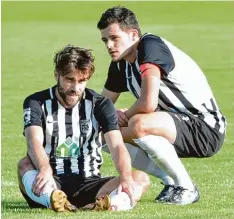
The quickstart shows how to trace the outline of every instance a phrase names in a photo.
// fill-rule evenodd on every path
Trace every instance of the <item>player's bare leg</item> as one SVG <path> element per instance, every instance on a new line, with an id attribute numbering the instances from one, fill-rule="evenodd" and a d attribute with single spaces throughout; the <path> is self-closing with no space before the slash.
<path id="1" fill-rule="evenodd" d="M 26 156 L 18 162 L 18 167 L 17 171 L 18 175 L 19 186 L 22 192 L 35 202 L 53 210 L 57 212 L 73 211 L 77 210 L 75 206 L 71 205 L 67 198 L 66 194 L 63 191 L 59 190 L 55 190 L 49 186 L 47 186 L 46 191 L 38 196 L 35 195 L 32 191 L 32 185 L 38 172 L 35 168 L 30 159 L 28 156 Z"/>
<path id="2" fill-rule="evenodd" d="M 88 210 L 105 211 L 105 210 L 112 211 L 118 211 L 129 210 L 136 206 L 131 204 L 130 199 L 127 193 L 123 192 L 118 193 L 117 191 L 120 181 L 119 177 L 115 177 L 115 178 L 109 181 L 102 186 L 98 192 L 96 196 L 96 202 L 88 205 L 83 208 L 84 210 Z M 140 198 L 143 193 L 147 190 L 150 184 L 150 181 L 148 176 L 144 172 L 135 170 L 137 171 L 133 171 L 133 179 L 135 182 L 137 186 L 138 190 L 133 192 L 138 193 L 137 196 Z"/>
<path id="3" fill-rule="evenodd" d="M 130 132 L 133 137 L 134 142 L 140 146 L 144 150 L 148 153 L 152 160 L 171 177 L 172 177 L 175 183 L 174 187 L 173 192 L 170 197 L 165 200 L 163 200 L 172 204 L 189 204 L 198 200 L 199 196 L 197 189 L 192 182 L 189 176 L 177 154 L 173 145 L 176 139 L 177 133 L 174 121 L 172 117 L 168 113 L 160 111 L 148 114 L 142 114 L 136 115 L 130 119 L 129 124 Z"/>

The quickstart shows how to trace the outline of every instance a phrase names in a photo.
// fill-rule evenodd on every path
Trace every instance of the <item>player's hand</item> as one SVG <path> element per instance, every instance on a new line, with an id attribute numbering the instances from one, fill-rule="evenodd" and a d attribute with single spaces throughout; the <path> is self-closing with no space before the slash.
<path id="1" fill-rule="evenodd" d="M 39 196 L 44 193 L 46 193 L 47 186 L 49 186 L 53 188 L 53 189 L 57 189 L 57 188 L 56 184 L 52 175 L 52 171 L 50 169 L 46 168 L 41 168 L 43 169 L 40 169 L 33 183 L 32 188 L 33 193 L 37 196 Z"/>
<path id="2" fill-rule="evenodd" d="M 117 190 L 118 193 L 122 191 L 122 192 L 126 192 L 128 194 L 131 201 L 131 205 L 133 206 L 139 201 L 142 194 L 142 187 L 138 185 L 133 181 L 132 177 L 127 178 L 129 179 L 120 180 L 120 184 Z"/>
<path id="3" fill-rule="evenodd" d="M 116 110 L 117 117 L 118 121 L 118 125 L 121 127 L 125 127 L 128 126 L 128 119 L 125 114 L 125 111 L 129 110 L 126 108 L 122 108 L 124 109 L 120 109 Z"/>

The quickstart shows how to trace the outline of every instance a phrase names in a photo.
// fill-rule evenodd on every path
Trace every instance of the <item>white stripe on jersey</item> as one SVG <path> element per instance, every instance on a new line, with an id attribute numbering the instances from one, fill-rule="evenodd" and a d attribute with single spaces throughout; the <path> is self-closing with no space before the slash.
<path id="1" fill-rule="evenodd" d="M 140 69 L 138 61 L 138 50 L 137 53 L 136 57 L 137 57 L 135 61 L 136 69 L 137 67 L 138 72 L 140 72 Z"/>
<path id="2" fill-rule="evenodd" d="M 78 163 L 78 159 L 77 158 L 73 158 L 73 157 L 70 159 L 71 163 L 71 171 L 72 173 L 79 174 Z"/>
<path id="3" fill-rule="evenodd" d="M 172 111 L 171 108 L 170 108 L 161 101 L 161 99 L 158 99 L 158 105 L 162 108 L 168 111 Z"/>
<path id="4" fill-rule="evenodd" d="M 64 107 L 58 102 L 58 117 L 57 115 L 58 121 L 57 120 L 59 129 L 58 139 L 59 137 L 58 146 L 59 146 L 65 142 L 66 138 L 66 133 L 65 118 L 65 114 L 66 112 Z"/>
<path id="5" fill-rule="evenodd" d="M 222 133 L 226 133 L 226 129 L 225 128 L 227 124 L 226 121 L 224 123 L 221 118 L 222 118 L 222 116 L 221 112 L 219 110 L 220 114 L 219 112 L 218 115 L 217 115 L 219 119 L 219 121 L 222 121 L 218 123 L 220 124 L 220 128 L 219 131 Z"/>
<path id="6" fill-rule="evenodd" d="M 56 170 L 56 173 L 59 174 L 63 174 L 64 172 L 64 165 L 63 158 L 56 158 L 56 168 L 55 166 Z"/>
<path id="7" fill-rule="evenodd" d="M 120 70 L 120 66 L 118 61 L 117 66 L 118 70 Z"/>
<path id="8" fill-rule="evenodd" d="M 97 161 L 99 157 L 103 158 L 101 156 L 100 149 L 98 152 L 97 148 L 98 150 L 98 146 L 95 141 L 95 137 L 91 142 L 91 145 L 93 149 L 92 153 L 92 157 L 94 157 Z M 99 135 L 98 134 L 98 126 L 97 121 L 93 116 L 92 125 L 93 123 L 93 127 L 95 130 L 95 136 Z M 101 162 L 102 160 L 101 158 L 100 163 L 96 162 L 95 162 L 93 166 L 94 170 L 94 174 L 97 175 L 98 175 L 100 171 L 99 170 L 98 165 L 101 165 L 99 164 L 103 162 Z M 101 150 L 101 147 L 100 148 Z"/>
<path id="9" fill-rule="evenodd" d="M 72 125 L 73 133 L 72 140 L 76 143 L 79 148 L 80 148 L 80 144 L 79 139 L 80 134 L 79 117 L 79 112 L 78 107 L 74 107 L 72 111 L 72 122 L 73 120 Z M 72 173 L 77 173 L 78 175 L 79 171 L 78 166 L 78 162 L 77 158 L 71 158 L 71 169 Z"/>
<path id="10" fill-rule="evenodd" d="M 45 103 L 46 111 L 47 111 L 46 126 L 46 143 L 45 150 L 48 156 L 49 154 L 50 156 L 51 149 L 52 151 L 51 144 L 51 138 L 53 130 L 53 124 L 52 107 L 52 102 L 51 100 L 47 100 Z M 43 107 L 44 109 L 44 106 Z"/>
<path id="11" fill-rule="evenodd" d="M 141 88 L 138 83 L 136 79 L 135 75 L 133 71 L 132 65 L 130 63 L 131 68 L 132 82 L 132 84 L 136 91 L 138 95 L 139 97 L 141 93 Z"/>
<path id="12" fill-rule="evenodd" d="M 128 74 L 129 74 L 128 71 L 129 71 L 128 68 L 129 64 L 128 66 L 128 62 L 124 63 L 126 64 L 125 71 L 127 82 L 127 86 L 128 90 L 132 91 L 131 90 L 131 89 L 128 78 L 129 77 Z"/>
<path id="13" fill-rule="evenodd" d="M 207 113 L 207 109 L 213 110 L 213 108 L 210 101 L 206 101 L 205 106 L 201 105 L 198 107 L 201 109 L 199 109 L 202 113 L 204 115 L 204 119 L 203 120 L 212 127 L 215 127 L 216 123 L 216 121 L 213 115 L 208 112 Z"/>
<path id="14" fill-rule="evenodd" d="M 51 99 L 55 98 L 54 97 L 52 88 L 49 89 Z"/>
<path id="15" fill-rule="evenodd" d="M 59 132 L 58 133 L 58 146 L 59 146 L 65 142 L 66 138 L 66 134 L 65 119 L 65 112 L 66 112 L 64 107 L 58 102 L 57 101 L 58 105 L 58 113 L 57 117 L 58 121 L 57 120 Z M 56 158 L 56 166 L 57 174 L 61 174 L 64 173 L 64 163 L 62 158 Z"/>
<path id="16" fill-rule="evenodd" d="M 91 176 L 91 171 L 90 165 L 91 157 L 89 154 L 88 156 L 89 152 L 88 145 L 89 147 L 89 141 L 91 137 L 92 132 L 92 128 L 91 130 L 89 129 L 88 133 L 86 135 L 86 140 L 83 145 L 83 149 L 84 163 L 84 168 L 85 176 L 87 177 Z M 85 100 L 85 106 L 86 116 L 86 120 L 89 120 L 89 128 L 91 124 L 91 119 L 90 117 L 92 110 L 92 102 L 88 100 Z"/>
<path id="17" fill-rule="evenodd" d="M 183 104 L 174 94 L 165 84 L 161 79 L 160 84 L 160 89 L 165 96 L 174 104 L 172 105 L 175 105 L 177 109 L 178 109 L 182 112 L 189 112 L 191 114 L 186 108 Z"/>

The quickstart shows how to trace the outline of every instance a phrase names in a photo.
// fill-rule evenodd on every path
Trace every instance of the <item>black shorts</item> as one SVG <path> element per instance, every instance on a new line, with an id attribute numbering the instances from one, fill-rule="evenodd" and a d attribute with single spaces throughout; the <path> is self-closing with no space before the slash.
<path id="1" fill-rule="evenodd" d="M 222 134 L 218 131 L 208 125 L 201 119 L 191 115 L 186 114 L 182 114 L 167 112 L 171 115 L 174 120 L 175 125 L 177 130 L 177 134 L 176 139 L 174 145 L 176 151 L 179 157 L 208 157 L 212 156 L 218 152 L 223 144 L 225 136 L 225 134 Z"/>
<path id="2" fill-rule="evenodd" d="M 69 176 L 54 176 L 55 181 L 57 185 L 57 188 L 65 192 L 70 203 L 76 206 L 77 207 L 82 207 L 90 203 L 96 202 L 95 201 L 95 199 L 98 192 L 101 187 L 110 180 L 114 178 L 115 177 L 103 177 L 105 178 L 97 177 L 92 177 L 84 179 L 80 177 L 77 175 L 73 175 Z M 22 194 L 31 208 L 44 208 L 46 207 L 32 200 L 26 195 L 21 191 Z"/>

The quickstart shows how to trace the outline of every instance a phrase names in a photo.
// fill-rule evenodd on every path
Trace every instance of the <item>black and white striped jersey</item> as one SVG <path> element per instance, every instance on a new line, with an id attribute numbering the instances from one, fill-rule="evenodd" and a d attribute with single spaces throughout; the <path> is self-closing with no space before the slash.
<path id="1" fill-rule="evenodd" d="M 128 91 L 132 92 L 135 97 L 139 98 L 141 91 L 141 77 L 140 64 L 149 63 L 157 65 L 161 71 L 161 80 L 159 94 L 158 105 L 159 109 L 177 113 L 191 114 L 204 120 L 207 124 L 221 133 L 225 133 L 226 125 L 226 121 L 219 108 L 216 102 L 209 85 L 202 71 L 196 63 L 187 55 L 168 41 L 162 38 L 146 32 L 141 38 L 137 48 L 137 57 L 134 63 L 130 63 L 124 60 L 117 62 L 111 62 L 109 69 L 108 76 L 105 84 L 105 88 L 110 91 L 119 93 Z"/>
<path id="2" fill-rule="evenodd" d="M 83 97 L 78 104 L 71 109 L 66 109 L 60 104 L 55 95 L 55 86 L 49 89 L 35 93 L 26 98 L 24 102 L 24 128 L 35 125 L 43 127 L 44 137 L 44 141 L 43 145 L 50 161 L 54 174 L 78 174 L 82 177 L 100 176 L 100 172 L 99 170 L 103 162 L 101 151 L 101 145 L 100 132 L 106 133 L 112 130 L 117 130 L 118 128 L 117 120 L 113 103 L 108 99 L 87 88 L 85 89 Z"/>

